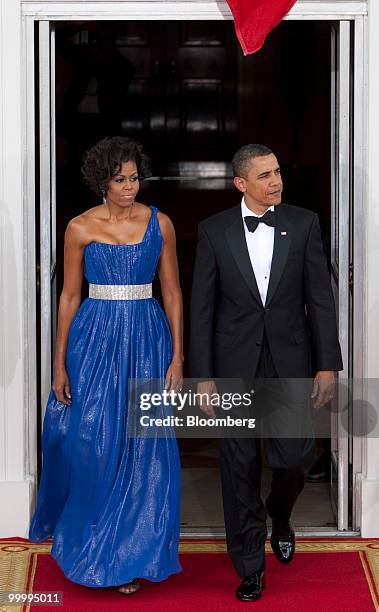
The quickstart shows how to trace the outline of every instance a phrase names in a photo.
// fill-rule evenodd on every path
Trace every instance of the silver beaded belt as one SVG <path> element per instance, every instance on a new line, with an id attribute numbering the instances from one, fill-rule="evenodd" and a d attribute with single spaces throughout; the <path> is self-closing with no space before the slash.
<path id="1" fill-rule="evenodd" d="M 128 285 L 100 285 L 89 283 L 89 297 L 94 299 L 109 300 L 130 300 L 147 299 L 152 297 L 152 284 Z"/>

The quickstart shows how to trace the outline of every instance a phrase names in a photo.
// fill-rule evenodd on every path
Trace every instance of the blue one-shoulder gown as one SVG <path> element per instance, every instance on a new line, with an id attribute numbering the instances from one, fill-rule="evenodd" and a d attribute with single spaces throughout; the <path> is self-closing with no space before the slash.
<path id="1" fill-rule="evenodd" d="M 103 300 L 87 298 L 81 305 L 70 327 L 66 356 L 66 365 L 71 387 L 72 404 L 67 406 L 57 401 L 52 389 L 48 400 L 42 436 L 43 468 L 36 509 L 31 523 L 29 539 L 38 543 L 53 535 L 52 555 L 68 578 L 74 582 L 93 587 L 103 587 L 122 584 L 139 577 L 154 581 L 160 581 L 181 570 L 178 559 L 180 484 L 180 466 L 176 438 L 168 433 L 166 437 L 129 437 L 127 431 L 128 379 L 164 379 L 172 354 L 172 339 L 165 314 L 155 298 L 132 300 Z M 143 241 L 132 245 L 114 245 L 92 242 L 84 250 L 84 274 L 90 283 L 115 285 L 152 283 L 162 248 L 162 237 L 155 207 L 151 207 L 151 215 Z"/>

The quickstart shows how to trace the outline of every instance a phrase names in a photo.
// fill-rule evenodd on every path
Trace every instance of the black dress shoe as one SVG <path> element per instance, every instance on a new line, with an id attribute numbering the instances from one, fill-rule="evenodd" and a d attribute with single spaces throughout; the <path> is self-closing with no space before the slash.
<path id="1" fill-rule="evenodd" d="M 236 591 L 236 597 L 240 600 L 246 602 L 252 602 L 256 601 L 261 597 L 264 586 L 264 571 L 257 571 L 243 578 L 240 585 Z"/>
<path id="2" fill-rule="evenodd" d="M 279 528 L 273 519 L 272 526 L 272 532 L 270 541 L 273 552 L 278 560 L 283 563 L 290 563 L 294 557 L 295 549 L 295 534 L 290 524 L 283 528 Z"/>

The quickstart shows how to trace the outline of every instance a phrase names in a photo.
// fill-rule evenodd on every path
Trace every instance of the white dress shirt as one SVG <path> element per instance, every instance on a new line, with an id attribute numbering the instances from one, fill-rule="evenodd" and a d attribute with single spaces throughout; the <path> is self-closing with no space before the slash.
<path id="1" fill-rule="evenodd" d="M 248 208 L 243 197 L 241 204 L 241 210 L 246 239 L 250 260 L 252 265 L 263 305 L 265 305 L 270 276 L 271 266 L 273 253 L 275 228 L 267 225 L 264 223 L 259 223 L 257 229 L 253 232 L 249 231 L 244 220 L 244 216 L 252 216 L 259 217 L 263 216 L 254 213 Z M 274 211 L 274 205 L 267 210 Z"/>

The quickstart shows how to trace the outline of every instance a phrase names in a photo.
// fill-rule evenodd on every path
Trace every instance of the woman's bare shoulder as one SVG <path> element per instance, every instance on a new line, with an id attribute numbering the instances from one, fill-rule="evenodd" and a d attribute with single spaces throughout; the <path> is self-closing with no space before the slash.
<path id="1" fill-rule="evenodd" d="M 151 208 L 147 205 L 140 202 L 135 202 L 134 205 L 137 215 L 143 217 L 144 219 L 149 217 L 151 213 Z"/>
<path id="2" fill-rule="evenodd" d="M 96 221 L 101 220 L 102 216 L 102 206 L 96 206 L 84 212 L 70 220 L 66 228 L 65 237 L 66 241 L 72 241 L 86 244 Z"/>

